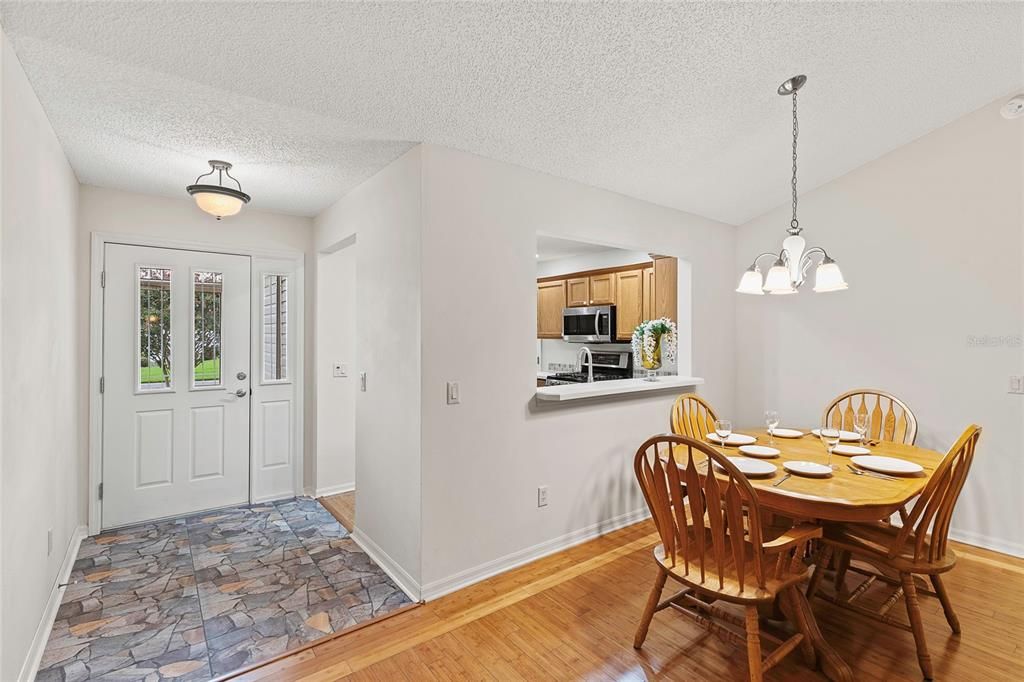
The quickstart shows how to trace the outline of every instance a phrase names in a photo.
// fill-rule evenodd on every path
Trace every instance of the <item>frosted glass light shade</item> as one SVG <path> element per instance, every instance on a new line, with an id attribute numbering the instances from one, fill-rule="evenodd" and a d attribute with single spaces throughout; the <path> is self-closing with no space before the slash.
<path id="1" fill-rule="evenodd" d="M 819 293 L 846 290 L 848 286 L 843 277 L 839 267 L 833 260 L 827 259 L 820 264 L 816 270 L 814 291 Z"/>
<path id="2" fill-rule="evenodd" d="M 199 208 L 204 211 L 219 218 L 235 215 L 240 212 L 245 202 L 238 197 L 220 193 L 210 192 L 197 192 L 193 195 Z"/>
<path id="3" fill-rule="evenodd" d="M 804 253 L 806 246 L 806 240 L 802 237 L 798 235 L 789 235 L 783 242 L 783 250 L 788 253 L 789 273 L 790 283 L 800 283 L 803 279 L 803 275 L 801 271 L 801 259 Z"/>
<path id="4" fill-rule="evenodd" d="M 744 272 L 741 278 L 739 285 L 736 290 L 739 293 L 755 295 L 763 295 L 764 293 L 762 289 L 763 281 L 760 270 L 755 267 Z"/>
<path id="5" fill-rule="evenodd" d="M 796 289 L 794 288 L 790 279 L 790 270 L 783 264 L 778 262 L 768 271 L 763 289 L 769 294 L 778 295 L 792 294 L 796 293 Z"/>

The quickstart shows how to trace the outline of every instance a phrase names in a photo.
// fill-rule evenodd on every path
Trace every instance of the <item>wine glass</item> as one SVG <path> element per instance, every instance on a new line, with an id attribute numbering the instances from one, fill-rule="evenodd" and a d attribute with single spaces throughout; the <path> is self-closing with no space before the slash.
<path id="1" fill-rule="evenodd" d="M 774 429 L 780 424 L 780 419 L 778 411 L 772 410 L 767 410 L 765 413 L 765 419 L 770 439 L 769 444 L 774 447 Z"/>
<path id="2" fill-rule="evenodd" d="M 866 436 L 870 423 L 870 416 L 866 413 L 857 413 L 854 417 L 854 429 L 860 437 L 860 443 L 862 447 L 866 444 Z"/>
<path id="3" fill-rule="evenodd" d="M 825 425 L 819 430 L 820 438 L 825 445 L 828 453 L 828 466 L 835 471 L 839 467 L 832 462 L 833 449 L 837 446 L 840 441 L 840 431 L 838 428 Z"/>
<path id="4" fill-rule="evenodd" d="M 732 428 L 731 421 L 719 419 L 715 421 L 714 425 L 716 433 L 721 440 L 721 444 L 724 448 L 727 444 L 727 440 L 732 432 Z"/>

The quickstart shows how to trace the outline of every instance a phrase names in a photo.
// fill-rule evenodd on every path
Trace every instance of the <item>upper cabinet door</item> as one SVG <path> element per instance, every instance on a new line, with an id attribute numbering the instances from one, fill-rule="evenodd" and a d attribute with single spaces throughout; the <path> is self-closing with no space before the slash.
<path id="1" fill-rule="evenodd" d="M 563 309 L 566 305 L 566 280 L 542 282 L 537 283 L 537 338 L 562 338 L 562 329 Z"/>
<path id="2" fill-rule="evenodd" d="M 644 296 L 643 292 L 644 270 L 635 270 L 615 273 L 617 330 L 616 335 L 619 340 L 630 340 L 633 331 L 642 321 Z"/>
<path id="3" fill-rule="evenodd" d="M 566 279 L 567 307 L 586 306 L 590 304 L 590 279 L 586 277 Z"/>
<path id="4" fill-rule="evenodd" d="M 643 322 L 652 319 L 655 308 L 655 285 L 654 266 L 643 269 L 643 307 L 642 314 Z"/>
<path id="5" fill-rule="evenodd" d="M 610 305 L 616 303 L 616 277 L 614 273 L 590 276 L 590 305 Z"/>

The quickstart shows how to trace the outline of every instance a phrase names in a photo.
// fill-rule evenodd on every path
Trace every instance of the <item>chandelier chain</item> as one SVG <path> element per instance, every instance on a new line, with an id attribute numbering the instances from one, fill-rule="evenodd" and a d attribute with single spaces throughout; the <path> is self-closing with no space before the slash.
<path id="1" fill-rule="evenodd" d="M 792 133 L 793 137 L 792 150 L 792 211 L 791 230 L 795 230 L 799 231 L 799 222 L 797 218 L 798 199 L 797 184 L 797 143 L 799 131 L 797 112 L 797 93 L 795 89 L 792 94 L 793 114 L 793 128 Z"/>

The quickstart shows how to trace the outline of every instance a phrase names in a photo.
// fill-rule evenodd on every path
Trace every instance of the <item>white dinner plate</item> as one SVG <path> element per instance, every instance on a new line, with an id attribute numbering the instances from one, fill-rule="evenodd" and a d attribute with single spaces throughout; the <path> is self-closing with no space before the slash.
<path id="1" fill-rule="evenodd" d="M 773 433 L 775 437 L 786 438 L 799 438 L 804 437 L 805 433 L 796 429 L 780 428 L 775 428 Z"/>
<path id="2" fill-rule="evenodd" d="M 861 438 L 860 435 L 855 432 L 840 430 L 840 441 L 860 441 Z M 816 428 L 812 429 L 812 433 L 816 436 L 820 437 L 820 429 Z"/>
<path id="3" fill-rule="evenodd" d="M 773 464 L 759 459 L 754 459 L 743 457 L 727 457 L 745 476 L 768 476 L 772 475 L 777 471 L 777 467 Z M 722 468 L 716 463 L 716 467 L 720 469 Z"/>
<path id="4" fill-rule="evenodd" d="M 890 457 L 871 455 L 859 455 L 851 458 L 852 462 L 862 468 L 888 474 L 904 475 L 918 473 L 923 471 L 923 467 L 915 463 L 905 460 Z"/>
<path id="5" fill-rule="evenodd" d="M 742 445 L 737 449 L 743 453 L 750 456 L 764 458 L 771 458 L 776 457 L 780 454 L 780 450 L 772 447 L 756 445 Z"/>
<path id="6" fill-rule="evenodd" d="M 752 444 L 756 442 L 756 438 L 745 434 L 731 433 L 725 443 L 727 445 L 732 445 L 734 446 Z M 707 439 L 713 442 L 721 444 L 723 440 L 715 433 L 707 433 Z"/>
<path id="7" fill-rule="evenodd" d="M 832 475 L 832 469 L 828 466 L 814 462 L 804 461 L 787 461 L 783 463 L 784 469 L 791 473 L 804 476 L 817 477 L 826 477 Z"/>
<path id="8" fill-rule="evenodd" d="M 853 445 L 839 444 L 833 448 L 833 453 L 836 454 L 848 456 L 863 455 L 870 455 L 870 450 L 863 447 Z"/>

